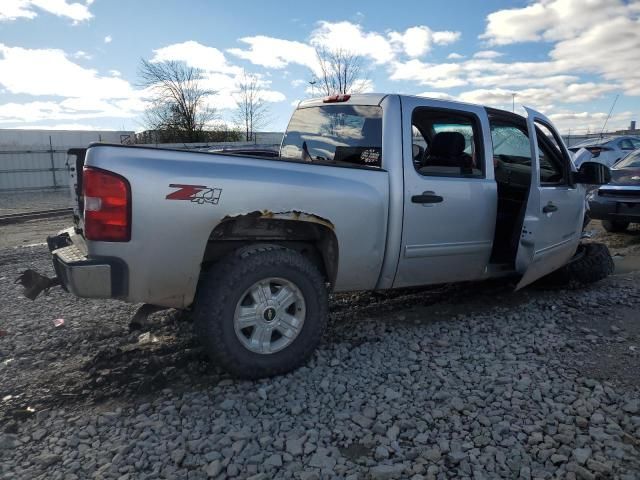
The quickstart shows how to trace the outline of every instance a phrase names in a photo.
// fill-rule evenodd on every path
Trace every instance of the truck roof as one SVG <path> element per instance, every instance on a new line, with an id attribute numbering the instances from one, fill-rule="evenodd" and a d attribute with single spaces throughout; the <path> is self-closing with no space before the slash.
<path id="1" fill-rule="evenodd" d="M 396 95 L 402 98 L 416 98 L 433 100 L 444 103 L 456 105 L 464 105 L 481 106 L 495 113 L 499 112 L 511 116 L 516 116 L 520 118 L 526 118 L 521 115 L 513 113 L 509 111 L 486 107 L 483 105 L 475 104 L 453 100 L 415 95 L 384 93 L 360 93 L 356 94 L 351 94 L 348 100 L 339 102 L 338 104 L 372 105 L 380 105 L 384 98 L 390 95 Z M 326 105 L 324 101 L 325 97 L 318 97 L 310 99 L 303 100 L 298 104 L 298 108 Z"/>

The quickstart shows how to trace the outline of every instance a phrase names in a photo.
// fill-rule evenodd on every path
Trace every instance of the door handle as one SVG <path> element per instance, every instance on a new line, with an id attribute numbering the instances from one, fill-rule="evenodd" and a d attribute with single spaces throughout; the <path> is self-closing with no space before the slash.
<path id="1" fill-rule="evenodd" d="M 411 197 L 412 203 L 424 204 L 431 203 L 443 203 L 443 197 L 435 194 L 436 193 L 431 191 L 427 191 L 419 195 L 415 195 Z"/>
<path id="2" fill-rule="evenodd" d="M 559 208 L 552 203 L 550 202 L 544 207 L 543 208 L 543 213 L 549 213 L 556 212 L 558 209 Z"/>

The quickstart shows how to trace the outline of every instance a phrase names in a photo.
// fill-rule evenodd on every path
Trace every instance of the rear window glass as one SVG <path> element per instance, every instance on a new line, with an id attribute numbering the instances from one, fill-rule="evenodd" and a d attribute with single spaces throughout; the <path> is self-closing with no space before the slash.
<path id="1" fill-rule="evenodd" d="M 339 105 L 303 108 L 295 111 L 291 119 L 281 147 L 281 159 L 288 160 L 340 165 L 380 168 L 382 160 L 382 108 L 377 106 Z"/>

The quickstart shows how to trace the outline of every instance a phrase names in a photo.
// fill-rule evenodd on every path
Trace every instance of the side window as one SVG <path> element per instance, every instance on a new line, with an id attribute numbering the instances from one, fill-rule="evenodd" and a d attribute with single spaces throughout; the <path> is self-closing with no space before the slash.
<path id="1" fill-rule="evenodd" d="M 640 139 L 630 139 L 630 140 L 632 144 L 634 149 L 640 149 Z"/>
<path id="2" fill-rule="evenodd" d="M 633 150 L 634 148 L 634 146 L 631 140 L 629 139 L 624 139 L 619 142 L 619 145 L 622 150 Z"/>
<path id="3" fill-rule="evenodd" d="M 412 155 L 416 171 L 422 175 L 429 176 L 472 177 L 483 177 L 484 173 L 483 169 L 484 163 L 480 139 L 480 131 L 476 117 L 471 114 L 447 110 L 438 110 L 426 108 L 416 108 L 412 116 Z"/>
<path id="4" fill-rule="evenodd" d="M 524 188 L 528 188 L 531 182 L 531 145 L 524 125 L 520 126 L 514 124 L 491 119 L 490 121 L 493 149 L 493 162 L 495 169 L 495 177 L 497 182 L 517 186 Z"/>
<path id="5" fill-rule="evenodd" d="M 540 156 L 539 160 L 540 168 L 540 183 L 542 186 L 547 185 L 566 185 L 568 177 L 565 166 L 566 164 L 563 152 L 559 142 L 554 133 L 548 126 L 543 123 L 536 121 L 536 133 Z"/>

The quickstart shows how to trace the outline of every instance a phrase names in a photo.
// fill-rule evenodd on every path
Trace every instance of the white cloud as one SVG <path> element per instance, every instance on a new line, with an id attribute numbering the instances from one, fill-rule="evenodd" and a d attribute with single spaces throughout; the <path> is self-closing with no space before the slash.
<path id="1" fill-rule="evenodd" d="M 540 40 L 555 41 L 569 38 L 580 34 L 598 25 L 608 25 L 608 21 L 615 17 L 626 16 L 631 12 L 637 11 L 637 5 L 628 5 L 621 0 L 538 0 L 525 7 L 502 10 L 491 13 L 487 18 L 487 28 L 480 38 L 485 39 L 491 44 L 498 45 Z"/>
<path id="2" fill-rule="evenodd" d="M 175 61 L 181 61 L 192 67 L 201 69 L 207 72 L 212 72 L 233 74 L 237 74 L 241 73 L 242 68 L 229 64 L 224 54 L 216 48 L 207 46 L 195 41 L 186 41 L 186 42 L 169 45 L 160 49 L 154 50 L 154 55 L 151 60 L 152 62 Z"/>
<path id="3" fill-rule="evenodd" d="M 39 9 L 57 16 L 69 18 L 76 23 L 91 19 L 93 16 L 89 10 L 90 2 L 85 4 L 76 2 L 70 3 L 66 0 L 3 0 L 0 3 L 0 21 L 12 21 L 20 18 L 29 19 L 35 18 L 38 14 Z"/>
<path id="4" fill-rule="evenodd" d="M 583 81 L 580 76 L 566 74 L 562 64 L 554 61 L 542 62 L 500 62 L 490 59 L 478 57 L 455 63 L 426 63 L 416 59 L 405 62 L 397 62 L 391 65 L 391 80 L 402 80 L 436 88 L 450 88 L 470 85 L 478 88 L 471 90 L 463 100 L 475 103 L 495 103 L 495 96 L 510 96 L 511 92 L 515 92 L 523 98 L 528 98 L 531 105 L 547 104 L 549 98 L 561 103 L 574 103 L 591 101 L 619 89 L 620 85 L 615 82 Z"/>
<path id="5" fill-rule="evenodd" d="M 21 0 L 4 0 L 0 5 L 0 21 L 9 21 L 21 18 L 31 19 L 36 17 L 37 13 L 31 8 L 33 6 L 28 2 Z"/>
<path id="6" fill-rule="evenodd" d="M 484 51 L 479 51 L 474 54 L 472 58 L 489 59 L 497 58 L 503 55 L 502 53 L 494 50 L 482 50 Z"/>
<path id="7" fill-rule="evenodd" d="M 111 35 L 106 35 L 103 40 L 105 44 L 107 44 L 111 43 L 113 39 Z"/>
<path id="8" fill-rule="evenodd" d="M 21 103 L 12 102 L 0 105 L 0 123 L 12 123 L 21 125 L 25 122 L 36 122 L 50 120 L 67 120 L 74 121 L 82 119 L 109 118 L 134 118 L 144 110 L 144 103 L 140 103 L 133 108 L 124 108 L 118 101 L 108 100 L 100 100 L 93 98 L 69 98 L 61 101 L 36 101 Z"/>
<path id="9" fill-rule="evenodd" d="M 311 68 L 315 68 L 317 61 L 316 54 L 314 48 L 307 44 L 301 42 L 279 39 L 260 35 L 258 36 L 241 38 L 240 42 L 247 44 L 249 46 L 248 50 L 237 48 L 228 49 L 228 52 L 238 57 L 249 61 L 254 64 L 269 68 L 280 69 L 285 67 L 291 63 L 302 65 Z"/>
<path id="10" fill-rule="evenodd" d="M 455 42 L 459 40 L 461 36 L 461 32 L 457 31 L 434 31 L 433 34 L 433 42 L 438 45 L 447 45 Z"/>
<path id="11" fill-rule="evenodd" d="M 78 59 L 83 59 L 88 60 L 92 59 L 92 55 L 91 55 L 86 52 L 82 50 L 78 50 L 72 54 L 72 57 Z"/>
<path id="12" fill-rule="evenodd" d="M 344 50 L 372 61 L 376 65 L 384 65 L 396 60 L 399 53 L 413 58 L 421 56 L 429 52 L 434 45 L 444 45 L 454 42 L 460 38 L 460 32 L 444 31 L 432 31 L 428 26 L 416 26 L 408 28 L 404 32 L 392 31 L 384 33 L 364 30 L 361 25 L 347 21 L 333 22 L 321 21 L 311 33 L 307 42 L 286 40 L 261 35 L 241 38 L 241 42 L 248 45 L 248 49 L 236 48 L 228 49 L 229 53 L 249 61 L 254 64 L 269 68 L 280 69 L 290 64 L 298 64 L 317 72 L 318 64 L 315 48 L 322 47 L 331 50 Z"/>
<path id="13" fill-rule="evenodd" d="M 144 110 L 145 104 L 142 98 L 142 92 L 134 89 L 126 80 L 113 76 L 103 76 L 95 70 L 85 68 L 71 60 L 73 56 L 56 49 L 28 49 L 0 44 L 0 84 L 9 94 L 26 95 L 33 97 L 54 97 L 54 99 L 41 100 L 35 99 L 21 103 L 14 101 L 0 105 L 0 122 L 21 125 L 28 122 L 38 122 L 47 120 L 76 122 L 82 119 L 109 118 L 134 118 Z M 76 52 L 75 56 L 84 57 L 84 52 Z"/>
<path id="14" fill-rule="evenodd" d="M 392 69 L 391 80 L 402 80 L 414 82 L 422 85 L 426 85 L 437 88 L 449 88 L 462 86 L 468 83 L 463 77 L 464 70 L 460 63 L 443 63 L 437 64 L 425 63 L 416 59 L 405 62 L 398 62 L 392 65 Z"/>
<path id="15" fill-rule="evenodd" d="M 583 103 L 591 101 L 615 90 L 617 86 L 589 82 L 564 85 L 560 88 L 544 88 L 508 89 L 501 88 L 485 89 L 477 89 L 463 92 L 458 97 L 461 101 L 492 106 L 498 106 L 512 103 L 512 94 L 516 94 L 515 101 L 521 104 L 537 107 L 551 103 Z"/>
<path id="16" fill-rule="evenodd" d="M 525 7 L 497 11 L 487 17 L 487 27 L 481 37 L 493 45 L 504 45 L 529 41 L 540 41 L 555 42 L 550 53 L 550 63 L 563 72 L 586 72 L 601 75 L 607 80 L 619 82 L 628 95 L 640 95 L 640 72 L 635 66 L 640 64 L 640 3 L 620 0 L 539 0 Z"/>
<path id="17" fill-rule="evenodd" d="M 312 32 L 310 43 L 315 46 L 321 46 L 331 50 L 335 50 L 342 49 L 354 54 L 369 58 L 378 64 L 383 64 L 391 61 L 394 57 L 392 45 L 386 37 L 376 32 L 365 32 L 360 25 L 345 21 L 333 23 L 322 21 L 317 29 Z"/>
<path id="18" fill-rule="evenodd" d="M 0 91 L 9 95 L 24 95 L 33 97 L 27 101 L 11 101 L 0 105 L 0 124 L 10 126 L 22 126 L 26 124 L 50 123 L 91 123 L 93 119 L 105 118 L 124 119 L 138 119 L 148 104 L 149 92 L 135 88 L 123 78 L 118 70 L 109 70 L 104 74 L 80 65 L 74 59 L 87 59 L 89 54 L 81 50 L 71 54 L 58 49 L 32 49 L 8 46 L 0 43 Z M 210 106 L 219 109 L 232 109 L 236 107 L 234 97 L 238 91 L 238 83 L 243 69 L 229 63 L 219 50 L 194 42 L 185 42 L 158 49 L 154 52 L 153 61 L 177 60 L 183 61 L 192 66 L 203 69 L 201 85 L 217 92 L 206 100 Z M 264 76 L 258 74 L 262 100 L 272 103 L 286 101 L 287 96 L 271 87 L 271 81 Z"/>
<path id="19" fill-rule="evenodd" d="M 447 59 L 456 60 L 465 58 L 465 56 L 455 52 L 451 52 L 447 57 Z"/>
<path id="20" fill-rule="evenodd" d="M 259 96 L 263 101 L 273 103 L 281 102 L 286 100 L 286 96 L 281 92 L 272 90 L 265 89 L 261 91 Z"/>
<path id="21" fill-rule="evenodd" d="M 572 134 L 595 133 L 600 133 L 608 116 L 608 112 L 597 112 L 577 111 L 563 110 L 565 111 L 546 112 L 558 130 L 564 133 L 571 132 Z M 613 131 L 627 128 L 631 119 L 635 118 L 634 113 L 629 111 L 625 111 L 611 116 L 607 122 L 606 127 L 606 131 Z"/>
<path id="22" fill-rule="evenodd" d="M 92 69 L 87 69 L 71 61 L 64 51 L 56 49 L 30 49 L 18 47 L 10 47 L 0 43 L 0 85 L 4 86 L 9 93 L 33 95 L 51 95 L 67 97 L 124 98 L 133 95 L 133 90 L 130 84 L 123 79 L 102 76 Z"/>
<path id="23" fill-rule="evenodd" d="M 217 92 L 207 99 L 209 106 L 218 109 L 232 109 L 236 107 L 235 97 L 238 91 L 238 85 L 243 73 L 243 69 L 228 62 L 224 54 L 216 48 L 204 45 L 194 41 L 187 41 L 179 44 L 174 44 L 155 50 L 151 62 L 176 61 L 183 62 L 192 67 L 202 70 L 202 76 L 199 83 L 202 87 Z M 262 99 L 267 102 L 280 102 L 286 100 L 285 94 L 270 88 L 271 82 L 256 74 L 261 90 Z"/>
<path id="24" fill-rule="evenodd" d="M 443 45 L 455 42 L 460 38 L 460 32 L 443 31 L 439 32 L 435 32 L 426 26 L 417 26 L 409 28 L 402 33 L 393 31 L 388 33 L 388 37 L 392 44 L 410 57 L 415 58 L 422 56 L 429 52 L 432 48 L 432 44 Z"/>

